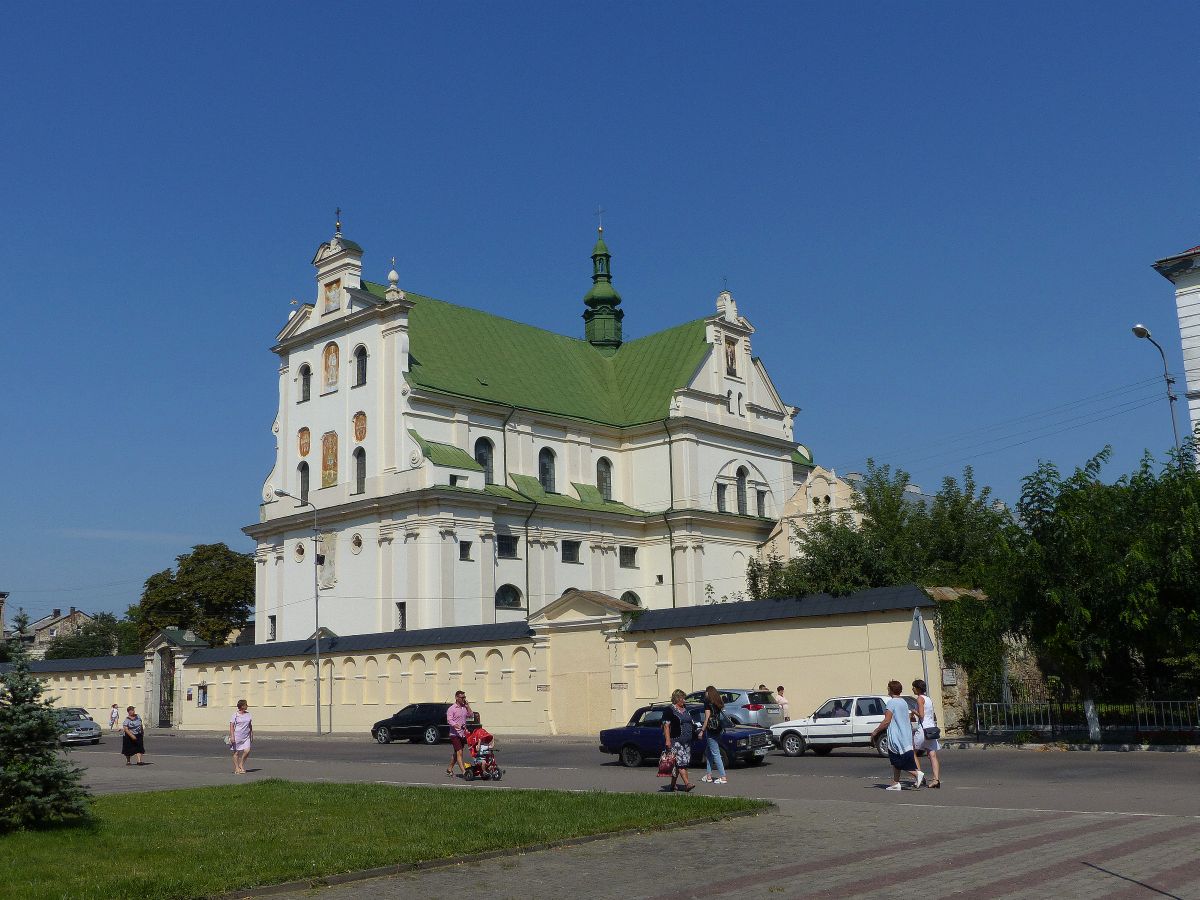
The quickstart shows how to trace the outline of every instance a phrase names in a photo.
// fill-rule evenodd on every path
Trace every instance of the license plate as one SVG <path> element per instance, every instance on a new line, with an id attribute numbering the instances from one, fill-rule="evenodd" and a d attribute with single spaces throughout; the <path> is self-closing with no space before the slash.
<path id="1" fill-rule="evenodd" d="M 769 748 L 764 747 L 762 748 L 756 749 L 752 752 L 754 756 L 766 756 Z"/>

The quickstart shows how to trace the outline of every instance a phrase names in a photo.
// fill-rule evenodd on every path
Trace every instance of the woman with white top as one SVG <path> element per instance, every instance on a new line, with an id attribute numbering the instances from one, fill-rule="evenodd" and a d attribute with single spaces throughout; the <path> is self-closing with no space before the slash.
<path id="1" fill-rule="evenodd" d="M 940 766 L 938 754 L 940 747 L 940 739 L 925 737 L 923 732 L 927 728 L 937 728 L 937 721 L 932 702 L 927 695 L 927 687 L 925 681 L 921 679 L 915 679 L 912 685 L 917 701 L 917 710 L 918 722 L 915 734 L 920 735 L 921 743 L 918 747 L 925 750 L 930 760 L 932 771 L 932 779 L 928 784 L 928 788 L 940 788 Z"/>

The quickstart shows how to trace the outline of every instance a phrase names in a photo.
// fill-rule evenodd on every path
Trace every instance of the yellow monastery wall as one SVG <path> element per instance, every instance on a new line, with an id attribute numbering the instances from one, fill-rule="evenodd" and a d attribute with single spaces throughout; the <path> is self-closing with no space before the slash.
<path id="1" fill-rule="evenodd" d="M 96 722 L 107 730 L 111 704 L 116 703 L 123 719 L 127 707 L 132 705 L 144 716 L 145 681 L 143 669 L 132 669 L 86 671 L 75 673 L 37 673 L 46 686 L 45 696 L 54 699 L 58 707 L 80 707 L 86 709 Z"/>

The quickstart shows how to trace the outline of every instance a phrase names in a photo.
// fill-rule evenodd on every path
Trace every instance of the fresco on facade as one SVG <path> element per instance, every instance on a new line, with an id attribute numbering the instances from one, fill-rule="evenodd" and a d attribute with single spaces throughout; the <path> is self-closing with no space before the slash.
<path id="1" fill-rule="evenodd" d="M 365 413 L 360 411 L 356 413 L 353 419 L 354 437 L 356 442 L 361 442 L 365 440 L 367 428 L 367 418 Z"/>
<path id="2" fill-rule="evenodd" d="M 301 428 L 298 436 L 299 452 L 300 457 L 305 457 L 310 453 L 311 439 L 310 429 L 306 428 Z"/>
<path id="3" fill-rule="evenodd" d="M 339 352 L 336 344 L 330 343 L 325 348 L 323 354 L 323 389 L 328 390 L 337 387 L 339 367 Z"/>
<path id="4" fill-rule="evenodd" d="M 323 312 L 327 313 L 336 310 L 340 308 L 341 288 L 341 284 L 340 280 L 335 280 L 328 283 L 324 286 L 324 305 Z"/>
<path id="5" fill-rule="evenodd" d="M 337 485 L 338 454 L 337 435 L 334 431 L 323 434 L 322 443 L 322 471 L 321 484 L 322 488 L 331 487 Z"/>

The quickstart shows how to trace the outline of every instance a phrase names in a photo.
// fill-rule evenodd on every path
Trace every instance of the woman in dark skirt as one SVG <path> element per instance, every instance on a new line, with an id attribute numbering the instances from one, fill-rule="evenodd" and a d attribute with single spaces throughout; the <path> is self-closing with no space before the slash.
<path id="1" fill-rule="evenodd" d="M 126 765 L 131 765 L 131 759 L 136 755 L 136 764 L 140 766 L 144 763 L 142 758 L 145 751 L 144 746 L 144 723 L 136 713 L 134 706 L 128 706 L 127 715 L 122 724 L 122 753 L 127 759 Z"/>

